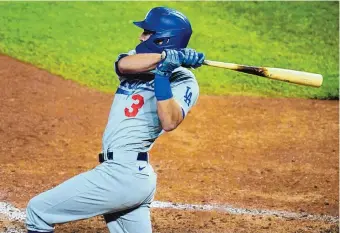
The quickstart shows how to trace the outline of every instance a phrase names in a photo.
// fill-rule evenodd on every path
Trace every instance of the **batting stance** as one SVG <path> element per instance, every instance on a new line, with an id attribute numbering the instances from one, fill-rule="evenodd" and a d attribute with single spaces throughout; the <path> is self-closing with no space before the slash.
<path id="1" fill-rule="evenodd" d="M 197 100 L 199 92 L 198 84 L 193 73 L 182 66 L 196 68 L 202 65 L 204 58 L 204 54 L 186 48 L 192 33 L 190 22 L 183 14 L 175 10 L 163 7 L 158 7 L 150 10 L 143 21 L 133 23 L 144 30 L 139 38 L 141 42 L 135 49 L 125 54 L 120 54 L 115 64 L 115 70 L 119 77 L 120 83 L 115 95 L 103 137 L 102 152 L 99 156 L 100 165 L 89 171 L 76 176 L 54 188 L 43 193 L 31 199 L 28 205 L 26 224 L 29 233 L 42 232 L 53 232 L 55 224 L 93 217 L 99 215 L 103 215 L 111 233 L 145 233 L 152 232 L 149 209 L 156 190 L 156 176 L 149 162 L 149 151 L 155 141 L 163 131 L 170 131 L 175 129 L 182 121 Z M 162 60 L 160 55 L 164 50 L 166 57 Z"/>

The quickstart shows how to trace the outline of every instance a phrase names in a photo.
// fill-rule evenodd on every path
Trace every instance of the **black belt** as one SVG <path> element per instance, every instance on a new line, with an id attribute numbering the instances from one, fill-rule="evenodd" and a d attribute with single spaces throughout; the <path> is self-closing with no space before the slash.
<path id="1" fill-rule="evenodd" d="M 137 160 L 140 161 L 144 161 L 148 162 L 148 153 L 146 152 L 139 152 L 137 155 Z M 104 153 L 100 153 L 99 156 L 99 162 L 102 163 L 105 161 Z M 113 152 L 107 152 L 107 160 L 113 160 Z M 122 156 L 124 156 L 123 154 Z"/>

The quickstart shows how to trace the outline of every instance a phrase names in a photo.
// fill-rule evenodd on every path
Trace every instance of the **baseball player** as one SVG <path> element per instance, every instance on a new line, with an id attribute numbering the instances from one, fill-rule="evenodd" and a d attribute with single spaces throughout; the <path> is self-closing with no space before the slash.
<path id="1" fill-rule="evenodd" d="M 93 217 L 99 215 L 103 215 L 111 233 L 147 233 L 152 232 L 149 209 L 156 190 L 156 175 L 149 163 L 149 151 L 155 141 L 162 132 L 174 130 L 183 120 L 198 98 L 199 88 L 193 73 L 184 67 L 191 67 L 196 68 L 202 65 L 205 54 L 186 48 L 192 33 L 190 22 L 183 14 L 175 10 L 164 7 L 157 7 L 150 10 L 144 20 L 133 23 L 144 30 L 140 37 L 141 43 L 132 51 L 119 55 L 115 65 L 115 70 L 120 80 L 120 84 L 116 92 L 109 116 L 107 125 L 103 136 L 102 151 L 99 155 L 100 165 L 89 171 L 74 177 L 54 188 L 38 195 L 31 199 L 27 207 L 27 215 L 26 224 L 29 233 L 44 232 L 53 232 L 55 224 Z M 163 51 L 166 58 L 160 57 Z"/>

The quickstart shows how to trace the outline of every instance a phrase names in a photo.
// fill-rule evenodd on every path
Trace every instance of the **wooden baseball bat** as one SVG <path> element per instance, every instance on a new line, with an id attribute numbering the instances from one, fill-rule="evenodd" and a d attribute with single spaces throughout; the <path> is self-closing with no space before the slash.
<path id="1" fill-rule="evenodd" d="M 242 65 L 232 63 L 228 63 L 215 61 L 205 60 L 203 64 L 205 65 L 233 70 L 246 73 L 264 77 L 271 79 L 287 82 L 303 85 L 315 87 L 319 87 L 322 85 L 323 79 L 322 75 L 313 73 L 299 71 L 279 68 L 261 67 Z"/>
<path id="2" fill-rule="evenodd" d="M 255 75 L 268 78 L 270 79 L 293 83 L 303 85 L 315 87 L 321 87 L 323 80 L 323 76 L 320 74 L 298 71 L 286 69 L 279 68 L 261 67 L 242 65 L 238 64 L 221 62 L 208 60 L 206 60 L 202 63 L 205 65 L 233 70 L 236 71 Z M 165 59 L 166 53 L 163 51 L 161 55 L 161 59 Z"/>

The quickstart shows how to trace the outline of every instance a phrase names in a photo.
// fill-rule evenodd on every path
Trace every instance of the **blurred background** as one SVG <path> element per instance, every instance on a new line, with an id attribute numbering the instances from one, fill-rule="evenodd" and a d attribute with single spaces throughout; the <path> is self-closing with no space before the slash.
<path id="1" fill-rule="evenodd" d="M 68 79 L 74 80 L 84 85 L 107 92 L 115 92 L 118 82 L 113 71 L 113 64 L 118 54 L 133 49 L 139 43 L 138 36 L 142 31 L 131 23 L 143 19 L 151 8 L 157 6 L 165 6 L 177 9 L 186 15 L 190 20 L 194 31 L 189 46 L 205 53 L 207 59 L 250 65 L 292 69 L 323 74 L 324 82 L 321 88 L 306 87 L 269 80 L 246 74 L 210 67 L 203 67 L 194 71 L 199 82 L 202 94 L 213 95 L 236 95 L 278 97 L 291 97 L 325 99 L 339 99 L 339 49 L 339 2 L 12 2 L 10 3 L 0 3 L 0 52 L 27 62 Z"/>

